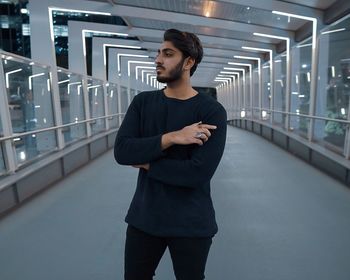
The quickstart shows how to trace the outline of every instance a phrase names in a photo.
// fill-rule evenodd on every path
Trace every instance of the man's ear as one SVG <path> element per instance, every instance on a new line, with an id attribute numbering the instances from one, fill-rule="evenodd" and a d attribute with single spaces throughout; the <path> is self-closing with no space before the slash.
<path id="1" fill-rule="evenodd" d="M 193 57 L 188 57 L 185 59 L 184 68 L 184 69 L 189 70 L 190 70 L 195 63 L 195 59 L 191 58 Z"/>

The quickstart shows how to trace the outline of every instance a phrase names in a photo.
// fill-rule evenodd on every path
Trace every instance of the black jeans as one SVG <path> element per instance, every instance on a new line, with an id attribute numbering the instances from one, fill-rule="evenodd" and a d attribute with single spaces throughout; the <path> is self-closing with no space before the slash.
<path id="1" fill-rule="evenodd" d="M 201 280 L 205 278 L 204 273 L 207 258 L 212 241 L 212 237 L 206 238 L 193 238 L 161 237 L 150 235 L 129 225 L 127 231 L 125 250 L 125 280 L 152 280 L 156 269 L 167 247 L 169 248 L 175 274 L 177 280 Z"/>

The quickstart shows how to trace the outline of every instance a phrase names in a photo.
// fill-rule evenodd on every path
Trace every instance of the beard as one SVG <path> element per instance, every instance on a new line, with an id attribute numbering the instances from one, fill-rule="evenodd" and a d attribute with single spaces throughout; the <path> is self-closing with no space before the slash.
<path id="1" fill-rule="evenodd" d="M 178 80 L 181 78 L 183 71 L 182 69 L 184 60 L 183 58 L 171 71 L 170 69 L 169 75 L 165 77 L 159 77 L 161 76 L 157 75 L 157 81 L 161 83 L 170 83 Z"/>

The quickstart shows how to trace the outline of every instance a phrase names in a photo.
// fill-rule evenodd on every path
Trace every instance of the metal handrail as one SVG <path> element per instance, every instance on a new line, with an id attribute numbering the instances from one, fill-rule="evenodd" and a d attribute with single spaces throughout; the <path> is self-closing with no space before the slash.
<path id="1" fill-rule="evenodd" d="M 313 119 L 329 121 L 339 122 L 341 123 L 350 124 L 350 120 L 333 119 L 331 118 L 316 116 L 314 116 L 302 114 L 287 112 L 283 111 L 273 110 L 262 108 L 253 107 L 253 109 L 260 110 L 258 111 L 262 110 L 270 112 L 273 112 L 285 114 L 289 115 L 296 116 Z"/>
<path id="2" fill-rule="evenodd" d="M 32 62 L 35 64 L 32 66 L 38 66 L 52 70 L 50 69 L 52 68 L 48 65 L 43 64 L 38 62 L 36 62 L 29 58 L 18 55 L 13 53 L 7 52 L 3 50 L 0 50 L 0 55 L 2 55 L 9 56 L 21 61 L 22 62 L 26 62 L 30 63 Z"/>
<path id="3" fill-rule="evenodd" d="M 15 133 L 11 136 L 4 137 L 0 138 L 0 142 L 7 141 L 5 140 L 10 140 L 14 138 L 26 136 L 32 134 L 36 134 L 48 131 L 55 130 L 66 127 L 77 125 L 85 123 L 92 122 L 99 119 L 104 119 L 114 117 L 121 115 L 125 115 L 125 113 L 117 113 L 119 114 L 114 114 L 100 117 L 88 119 L 87 120 L 79 121 L 72 123 L 62 125 L 58 126 L 55 126 L 47 128 L 30 131 L 22 133 Z"/>

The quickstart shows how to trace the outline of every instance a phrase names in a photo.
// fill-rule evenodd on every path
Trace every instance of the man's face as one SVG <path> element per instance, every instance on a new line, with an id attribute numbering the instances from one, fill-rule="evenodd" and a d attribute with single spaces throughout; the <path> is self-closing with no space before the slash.
<path id="1" fill-rule="evenodd" d="M 156 65 L 157 80 L 162 83 L 170 83 L 180 79 L 183 73 L 183 69 L 184 59 L 180 50 L 177 49 L 172 43 L 168 41 L 164 41 L 158 51 L 158 54 L 155 61 Z"/>

